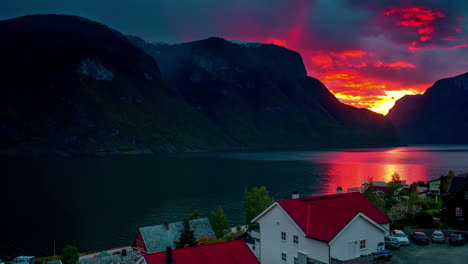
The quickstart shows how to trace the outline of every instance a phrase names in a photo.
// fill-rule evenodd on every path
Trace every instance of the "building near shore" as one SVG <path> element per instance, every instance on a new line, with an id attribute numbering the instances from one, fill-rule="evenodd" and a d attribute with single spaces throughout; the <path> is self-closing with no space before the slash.
<path id="1" fill-rule="evenodd" d="M 261 263 L 277 264 L 290 263 L 304 264 L 309 263 L 339 263 L 384 250 L 384 236 L 389 233 L 389 226 L 391 219 L 376 207 L 359 192 L 341 193 L 341 188 L 337 194 L 299 198 L 297 194 L 293 194 L 293 199 L 277 201 L 251 221 L 259 223 L 260 229 L 259 252 Z"/>
<path id="2" fill-rule="evenodd" d="M 144 254 L 144 261 L 137 264 L 162 264 L 166 263 L 183 264 L 258 264 L 260 263 L 253 253 L 246 244 L 243 239 L 237 239 L 237 240 L 190 247 L 173 250 L 169 247 L 166 251 L 149 254 Z"/>
<path id="3" fill-rule="evenodd" d="M 133 249 L 148 253 L 152 253 L 164 251 L 169 247 L 176 249 L 176 244 L 179 240 L 183 226 L 183 221 L 172 223 L 165 223 L 161 225 L 140 228 L 137 236 L 133 244 Z M 200 218 L 202 219 L 189 220 L 190 229 L 194 231 L 195 239 L 197 239 L 201 236 L 208 237 L 216 237 L 216 236 L 207 218 Z"/>
<path id="4" fill-rule="evenodd" d="M 135 264 L 142 256 L 141 252 L 137 251 L 131 251 L 121 250 L 123 251 L 113 254 L 109 254 L 108 252 L 104 251 L 102 252 L 94 258 L 81 259 L 80 264 Z"/>

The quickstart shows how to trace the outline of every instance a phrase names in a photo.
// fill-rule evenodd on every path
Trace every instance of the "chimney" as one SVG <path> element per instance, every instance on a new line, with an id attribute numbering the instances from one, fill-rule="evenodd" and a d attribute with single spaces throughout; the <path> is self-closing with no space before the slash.
<path id="1" fill-rule="evenodd" d="M 173 264 L 172 257 L 172 250 L 170 246 L 167 246 L 166 251 L 166 260 L 165 264 Z"/>
<path id="2" fill-rule="evenodd" d="M 168 222 L 164 222 L 164 227 L 165 225 L 166 230 L 169 230 L 169 223 Z"/>
<path id="3" fill-rule="evenodd" d="M 338 186 L 336 190 L 337 195 L 338 194 L 342 194 L 343 192 L 343 190 L 341 186 Z"/>
<path id="4" fill-rule="evenodd" d="M 292 199 L 298 199 L 299 197 L 299 192 L 298 191 L 294 191 L 292 194 Z"/>

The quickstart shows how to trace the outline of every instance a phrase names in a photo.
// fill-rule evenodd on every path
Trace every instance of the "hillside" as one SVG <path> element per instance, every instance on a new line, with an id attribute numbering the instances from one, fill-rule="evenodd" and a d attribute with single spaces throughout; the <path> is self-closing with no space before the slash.
<path id="1" fill-rule="evenodd" d="M 468 144 L 468 72 L 461 75 L 436 81 L 423 95 L 407 95 L 396 102 L 394 107 L 389 112 L 387 116 L 393 121 L 404 141 L 408 143 L 419 144 Z"/>
<path id="2" fill-rule="evenodd" d="M 135 150 L 141 152 L 187 151 L 205 148 L 224 148 L 234 143 L 218 128 L 184 101 L 182 97 L 162 79 L 157 65 L 151 57 L 129 43 L 126 36 L 101 24 L 78 17 L 59 15 L 34 15 L 0 22 L 0 33 L 3 39 L 0 43 L 2 78 L 0 141 L 1 148 L 40 151 L 56 150 L 75 153 L 92 153 L 104 151 L 126 151 Z"/>
<path id="3" fill-rule="evenodd" d="M 317 79 L 307 77 L 300 54 L 282 47 L 262 44 L 239 44 L 216 38 L 175 45 L 154 45 L 134 37 L 130 38 L 102 24 L 75 16 L 59 15 L 34 15 L 0 21 L 2 68 L 2 96 L 0 100 L 0 148 L 8 153 L 45 152 L 63 155 L 121 151 L 135 151 L 141 153 L 216 150 L 370 146 L 393 145 L 397 143 L 396 134 L 388 118 L 370 111 L 343 105 Z"/>
<path id="4" fill-rule="evenodd" d="M 154 57 L 160 67 L 163 78 L 171 82 L 191 105 L 220 127 L 240 144 L 246 146 L 303 146 L 326 147 L 374 146 L 388 145 L 397 143 L 394 129 L 388 118 L 365 109 L 359 109 L 340 103 L 330 91 L 317 79 L 308 77 L 301 57 L 297 52 L 271 44 L 233 42 L 214 37 L 209 39 L 173 45 L 149 43 L 137 38 L 132 38 L 135 43 Z"/>

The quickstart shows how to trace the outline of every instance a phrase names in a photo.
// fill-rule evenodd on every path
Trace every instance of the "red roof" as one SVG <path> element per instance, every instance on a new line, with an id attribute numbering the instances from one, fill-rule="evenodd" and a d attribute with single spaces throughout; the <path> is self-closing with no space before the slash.
<path id="1" fill-rule="evenodd" d="M 172 250 L 172 258 L 174 263 L 179 264 L 217 264 L 221 263 L 226 264 L 259 264 L 259 262 L 255 256 L 242 239 L 217 243 Z M 144 254 L 146 260 L 148 264 L 164 264 L 166 260 L 166 251 L 149 254 Z"/>
<path id="2" fill-rule="evenodd" d="M 305 233 L 307 237 L 329 242 L 359 213 L 362 213 L 374 221 L 380 224 L 391 222 L 391 219 L 376 207 L 359 192 L 309 197 L 304 198 L 283 200 L 278 201 L 279 204 Z"/>

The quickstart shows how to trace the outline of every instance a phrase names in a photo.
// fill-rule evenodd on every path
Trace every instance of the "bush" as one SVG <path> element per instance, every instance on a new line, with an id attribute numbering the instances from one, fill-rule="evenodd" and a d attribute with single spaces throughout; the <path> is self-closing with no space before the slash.
<path id="1" fill-rule="evenodd" d="M 72 246 L 67 246 L 63 251 L 60 257 L 61 260 L 63 264 L 77 264 L 79 259 L 79 253 L 76 247 Z"/>
<path id="2" fill-rule="evenodd" d="M 425 212 L 421 212 L 417 214 L 416 214 L 414 218 L 414 220 L 415 224 L 422 228 L 433 228 L 435 225 L 434 221 L 432 217 L 429 213 Z"/>

